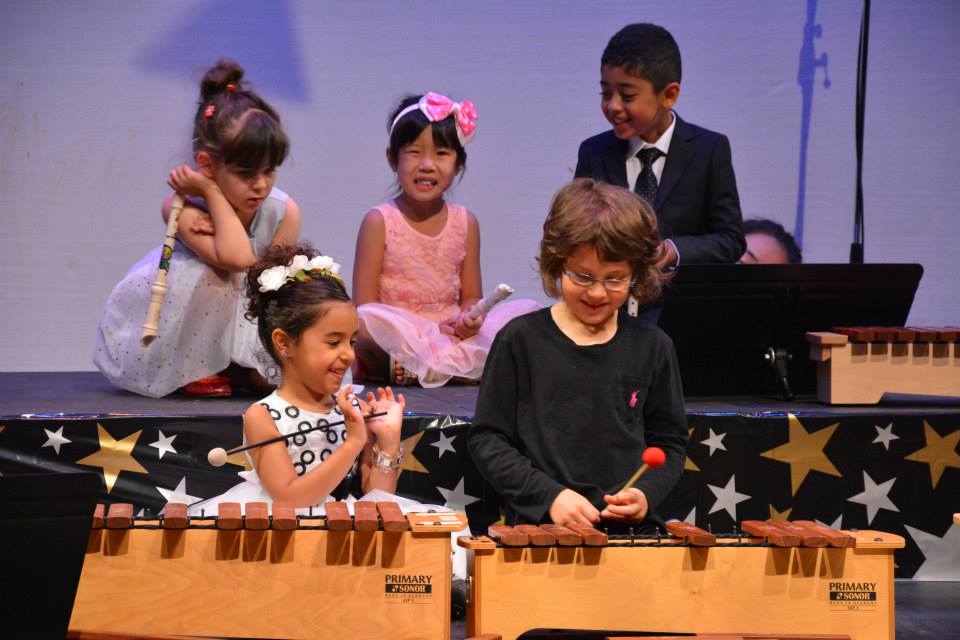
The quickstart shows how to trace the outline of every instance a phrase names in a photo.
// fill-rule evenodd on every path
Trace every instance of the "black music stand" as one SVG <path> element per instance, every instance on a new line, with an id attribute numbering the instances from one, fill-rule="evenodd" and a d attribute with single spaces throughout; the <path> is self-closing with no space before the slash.
<path id="1" fill-rule="evenodd" d="M 809 358 L 805 335 L 806 331 L 823 331 L 835 326 L 903 326 L 907 319 L 923 270 L 920 264 L 825 264 L 733 265 L 682 265 L 665 288 L 658 325 L 674 340 L 686 396 L 778 395 L 813 394 L 816 389 L 816 363 Z"/>
<path id="2" fill-rule="evenodd" d="M 67 632 L 83 563 L 94 511 L 102 483 L 99 475 L 94 473 L 50 473 L 0 476 L 0 589 L 0 624 L 4 638 L 64 638 Z"/>

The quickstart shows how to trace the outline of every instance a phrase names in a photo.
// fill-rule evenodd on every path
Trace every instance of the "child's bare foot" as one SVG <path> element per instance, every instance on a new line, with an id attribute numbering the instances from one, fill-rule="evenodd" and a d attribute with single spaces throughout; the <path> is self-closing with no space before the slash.
<path id="1" fill-rule="evenodd" d="M 407 370 L 398 362 L 391 357 L 390 360 L 390 373 L 392 384 L 395 386 L 409 386 L 418 384 L 418 380 L 417 375 Z"/>

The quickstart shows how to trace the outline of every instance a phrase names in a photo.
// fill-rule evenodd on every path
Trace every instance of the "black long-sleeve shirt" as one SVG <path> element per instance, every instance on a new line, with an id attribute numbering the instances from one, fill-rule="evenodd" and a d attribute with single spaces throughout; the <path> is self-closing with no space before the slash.
<path id="1" fill-rule="evenodd" d="M 549 507 L 565 487 L 580 493 L 601 511 L 606 505 L 602 495 L 616 493 L 642 464 L 642 454 L 647 446 L 659 446 L 667 455 L 664 466 L 650 470 L 633 485 L 644 492 L 652 512 L 682 474 L 687 436 L 687 429 L 679 371 L 672 341 L 656 327 L 620 314 L 616 335 L 605 344 L 580 346 L 568 338 L 553 321 L 549 307 L 511 320 L 497 335 L 487 359 L 473 424 L 468 435 L 470 452 L 480 472 L 504 499 L 507 523 L 549 521 Z"/>

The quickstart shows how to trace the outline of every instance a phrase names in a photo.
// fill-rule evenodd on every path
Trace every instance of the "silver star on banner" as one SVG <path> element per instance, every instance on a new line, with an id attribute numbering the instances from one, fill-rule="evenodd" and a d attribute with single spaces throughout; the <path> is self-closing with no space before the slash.
<path id="1" fill-rule="evenodd" d="M 726 435 L 725 433 L 716 434 L 712 428 L 709 428 L 709 437 L 700 442 L 709 448 L 709 456 L 712 457 L 716 450 L 728 451 L 722 441 Z"/>
<path id="2" fill-rule="evenodd" d="M 201 499 L 187 493 L 186 484 L 186 478 L 182 477 L 177 486 L 172 490 L 156 486 L 156 490 L 162 495 L 167 502 L 184 503 L 189 505 Z"/>
<path id="3" fill-rule="evenodd" d="M 58 456 L 60 453 L 60 447 L 64 444 L 71 443 L 72 441 L 62 435 L 64 427 L 62 424 L 56 432 L 43 428 L 48 438 L 42 447 L 53 447 Z"/>
<path id="4" fill-rule="evenodd" d="M 717 498 L 714 504 L 708 513 L 709 514 L 722 510 L 726 510 L 733 520 L 737 522 L 736 509 L 736 505 L 747 500 L 751 499 L 751 496 L 737 492 L 735 488 L 735 474 L 731 476 L 726 486 L 722 488 L 711 485 L 706 485 Z"/>
<path id="5" fill-rule="evenodd" d="M 913 580 L 948 580 L 953 581 L 960 580 L 960 526 L 951 525 L 942 538 L 907 525 L 903 525 L 927 559 L 913 576 Z"/>
<path id="6" fill-rule="evenodd" d="M 158 450 L 158 455 L 159 459 L 162 459 L 165 453 L 177 453 L 172 444 L 177 435 L 173 435 L 168 437 L 164 435 L 162 431 L 158 429 L 159 439 L 155 442 L 148 445 L 154 447 Z"/>
<path id="7" fill-rule="evenodd" d="M 437 441 L 429 444 L 438 449 L 438 458 L 442 457 L 443 454 L 448 451 L 455 454 L 456 451 L 452 444 L 456 436 L 448 437 L 441 430 Z"/>
<path id="8" fill-rule="evenodd" d="M 465 512 L 465 507 L 470 504 L 479 501 L 479 498 L 465 494 L 464 485 L 464 478 L 461 478 L 453 490 L 437 486 L 437 490 L 443 495 L 445 502 L 443 506 L 461 512 Z"/>
<path id="9" fill-rule="evenodd" d="M 890 441 L 900 438 L 892 432 L 893 426 L 892 422 L 885 427 L 885 428 L 875 425 L 875 429 L 877 430 L 877 436 L 871 443 L 881 443 L 887 451 L 889 451 Z"/>
<path id="10" fill-rule="evenodd" d="M 870 477 L 865 470 L 863 471 L 864 481 L 864 491 L 847 499 L 848 501 L 865 505 L 867 509 L 868 523 L 872 522 L 877 513 L 881 509 L 885 509 L 896 512 L 900 512 L 897 506 L 889 499 L 888 494 L 897 478 L 892 478 L 878 485 Z"/>

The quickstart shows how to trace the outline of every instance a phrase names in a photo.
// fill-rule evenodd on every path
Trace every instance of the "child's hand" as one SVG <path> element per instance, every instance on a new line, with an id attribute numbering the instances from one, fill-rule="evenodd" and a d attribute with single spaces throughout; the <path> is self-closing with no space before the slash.
<path id="1" fill-rule="evenodd" d="M 215 228 L 209 214 L 200 214 L 191 220 L 189 229 L 192 233 L 200 235 L 207 235 L 211 236 L 215 235 Z"/>
<path id="2" fill-rule="evenodd" d="M 649 508 L 645 493 L 634 486 L 613 495 L 605 495 L 604 499 L 608 505 L 600 514 L 600 518 L 629 523 L 642 521 L 646 517 Z"/>
<path id="3" fill-rule="evenodd" d="M 478 333 L 483 323 L 484 317 L 482 316 L 475 319 L 471 319 L 468 311 L 462 311 L 453 325 L 453 334 L 461 339 L 466 339 L 475 335 Z"/>
<path id="4" fill-rule="evenodd" d="M 377 388 L 377 395 L 368 391 L 366 405 L 368 409 L 365 413 L 373 413 L 386 412 L 387 415 L 369 420 L 366 424 L 370 432 L 375 435 L 381 449 L 394 449 L 399 447 L 405 400 L 403 394 L 397 394 L 396 399 L 391 387 L 383 388 Z"/>
<path id="5" fill-rule="evenodd" d="M 353 395 L 342 390 L 336 397 L 336 401 L 339 408 L 344 417 L 347 437 L 347 441 L 357 443 L 361 447 L 367 443 L 367 426 L 362 415 L 369 412 L 365 402 L 358 399 Z M 354 405 L 355 400 L 359 406 Z"/>
<path id="6" fill-rule="evenodd" d="M 591 526 L 598 522 L 600 518 L 600 512 L 582 495 L 570 489 L 564 489 L 555 499 L 549 510 L 549 516 L 554 523 L 562 525 L 571 524 L 579 524 Z"/>
<path id="7" fill-rule="evenodd" d="M 203 174 L 195 170 L 188 165 L 180 165 L 172 170 L 169 175 L 167 181 L 169 186 L 181 195 L 199 196 L 204 197 L 210 189 L 219 189 L 215 182 Z"/>
<path id="8" fill-rule="evenodd" d="M 666 271 L 671 269 L 676 266 L 678 255 L 674 243 L 665 241 L 660 244 L 663 252 L 661 258 L 657 261 L 656 266 L 659 271 Z"/>

